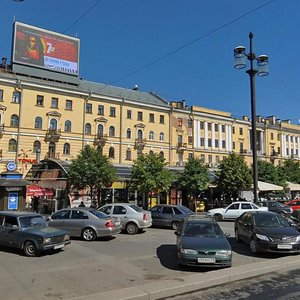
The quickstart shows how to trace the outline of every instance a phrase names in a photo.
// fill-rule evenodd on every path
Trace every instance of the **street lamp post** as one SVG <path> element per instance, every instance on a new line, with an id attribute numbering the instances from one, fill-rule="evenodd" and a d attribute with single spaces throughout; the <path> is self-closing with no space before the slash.
<path id="1" fill-rule="evenodd" d="M 253 33 L 251 32 L 249 33 L 250 45 L 250 51 L 247 55 L 246 48 L 242 46 L 239 46 L 234 49 L 234 68 L 238 69 L 242 69 L 247 66 L 246 59 L 250 60 L 250 69 L 246 71 L 250 78 L 250 84 L 251 106 L 251 111 L 252 141 L 252 146 L 253 168 L 253 186 L 254 202 L 258 202 L 258 181 L 257 158 L 257 146 L 256 123 L 256 106 L 255 83 L 255 76 L 265 76 L 269 74 L 268 67 L 268 55 L 261 55 L 257 57 L 253 51 Z M 257 63 L 257 69 L 254 68 L 254 63 L 255 59 Z"/>

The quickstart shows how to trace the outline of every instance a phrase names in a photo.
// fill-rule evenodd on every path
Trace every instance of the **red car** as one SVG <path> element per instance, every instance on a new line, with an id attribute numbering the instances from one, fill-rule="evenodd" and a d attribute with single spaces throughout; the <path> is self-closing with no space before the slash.
<path id="1" fill-rule="evenodd" d="M 300 199 L 295 199 L 290 201 L 285 205 L 287 205 L 291 207 L 293 211 L 298 210 L 300 210 Z"/>

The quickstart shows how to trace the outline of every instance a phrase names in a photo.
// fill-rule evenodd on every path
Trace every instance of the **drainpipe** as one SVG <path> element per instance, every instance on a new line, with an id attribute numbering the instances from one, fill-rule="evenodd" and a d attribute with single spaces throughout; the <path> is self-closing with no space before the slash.
<path id="1" fill-rule="evenodd" d="M 23 98 L 22 93 L 23 95 L 23 89 L 20 78 L 17 78 L 16 83 L 16 85 L 15 90 L 20 91 L 19 108 L 19 115 L 18 126 L 17 139 L 16 152 L 15 161 L 17 168 L 18 166 L 18 159 L 19 153 L 20 141 L 21 123 L 22 104 Z"/>
<path id="2" fill-rule="evenodd" d="M 84 149 L 85 143 L 85 127 L 86 111 L 86 105 L 88 101 L 91 97 L 92 96 L 92 92 L 90 91 L 88 96 L 84 100 L 83 115 L 83 130 L 82 145 L 82 150 Z"/>
<path id="3" fill-rule="evenodd" d="M 125 98 L 123 98 L 122 103 L 120 109 L 120 134 L 119 145 L 120 143 L 119 148 L 119 164 L 123 163 L 122 162 L 122 131 L 123 125 L 122 127 L 123 121 L 123 107 L 125 102 Z"/>

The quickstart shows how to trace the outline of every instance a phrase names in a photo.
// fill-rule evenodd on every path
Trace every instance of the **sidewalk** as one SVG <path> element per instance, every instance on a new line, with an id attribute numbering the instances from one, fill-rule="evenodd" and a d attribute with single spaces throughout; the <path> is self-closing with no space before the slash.
<path id="1" fill-rule="evenodd" d="M 203 273 L 199 273 L 182 277 L 179 277 L 174 280 L 163 280 L 147 284 L 100 293 L 73 298 L 71 300 L 93 300 L 97 299 L 106 300 L 147 300 L 162 299 L 173 296 L 207 288 L 243 279 L 254 277 L 272 272 L 290 270 L 296 269 L 300 268 L 300 255 L 294 255 L 261 262 L 254 263 L 250 264 Z"/>

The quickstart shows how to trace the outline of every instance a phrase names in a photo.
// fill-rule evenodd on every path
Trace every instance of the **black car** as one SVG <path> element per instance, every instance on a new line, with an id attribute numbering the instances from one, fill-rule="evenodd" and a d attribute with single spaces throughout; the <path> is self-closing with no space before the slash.
<path id="1" fill-rule="evenodd" d="M 235 222 L 235 237 L 237 242 L 241 240 L 250 245 L 250 251 L 254 254 L 261 252 L 286 253 L 300 253 L 300 234 L 295 226 L 287 221 L 287 219 L 274 212 L 250 211 L 242 214 Z"/>
<path id="2" fill-rule="evenodd" d="M 161 204 L 163 205 L 158 205 L 151 208 L 152 226 L 161 227 L 170 227 L 174 229 L 175 230 L 182 219 L 189 215 L 194 214 L 194 212 L 193 212 L 186 207 L 182 205 L 173 205 Z"/>
<path id="3" fill-rule="evenodd" d="M 0 245 L 5 246 L 22 249 L 26 256 L 37 256 L 42 250 L 57 250 L 62 249 L 65 245 L 70 244 L 70 235 L 65 231 L 50 227 L 48 227 L 42 215 L 34 213 L 30 213 L 14 211 L 0 211 Z"/>
<path id="4" fill-rule="evenodd" d="M 282 203 L 276 201 L 270 200 L 266 201 L 260 201 L 256 204 L 262 207 L 267 207 L 269 211 L 277 213 L 281 215 L 286 218 L 288 218 L 291 214 L 293 210 L 292 209 L 292 208 Z"/>
<path id="5" fill-rule="evenodd" d="M 191 215 L 182 220 L 179 224 L 175 232 L 177 236 L 177 260 L 178 266 L 186 265 L 187 266 L 216 267 L 230 267 L 232 259 L 232 250 L 226 236 L 216 221 L 210 218 L 199 215 Z"/>

